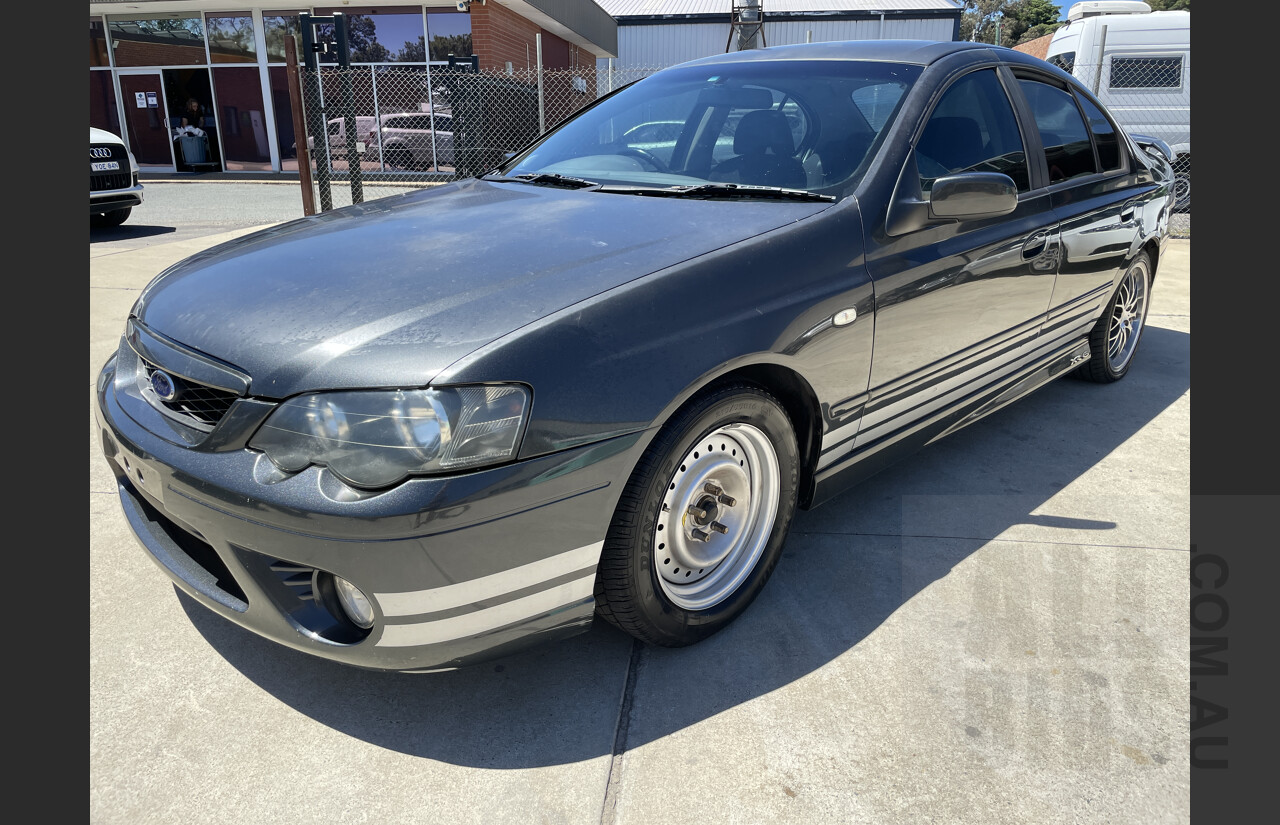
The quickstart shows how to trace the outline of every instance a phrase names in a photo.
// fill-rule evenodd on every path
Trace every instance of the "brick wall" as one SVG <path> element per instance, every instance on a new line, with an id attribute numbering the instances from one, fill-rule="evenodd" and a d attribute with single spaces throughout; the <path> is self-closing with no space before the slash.
<path id="1" fill-rule="evenodd" d="M 516 71 L 535 70 L 537 58 L 536 35 L 541 31 L 543 43 L 544 68 L 589 68 L 594 72 L 595 58 L 591 53 L 545 30 L 495 1 L 491 0 L 484 5 L 473 4 L 470 9 L 473 48 L 479 59 L 481 71 L 504 72 L 508 60 Z"/>

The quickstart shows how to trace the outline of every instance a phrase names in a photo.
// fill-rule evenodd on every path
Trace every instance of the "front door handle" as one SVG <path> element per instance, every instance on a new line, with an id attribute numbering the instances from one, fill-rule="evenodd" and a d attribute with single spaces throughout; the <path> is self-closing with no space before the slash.
<path id="1" fill-rule="evenodd" d="M 1022 250 L 1022 255 L 1024 259 L 1031 259 L 1037 257 L 1044 251 L 1047 244 L 1048 237 L 1048 233 L 1044 231 L 1040 231 L 1033 234 L 1024 244 Z"/>

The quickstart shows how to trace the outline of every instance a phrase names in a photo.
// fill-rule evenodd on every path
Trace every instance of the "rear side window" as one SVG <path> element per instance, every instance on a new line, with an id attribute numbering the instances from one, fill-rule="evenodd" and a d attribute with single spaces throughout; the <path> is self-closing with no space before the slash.
<path id="1" fill-rule="evenodd" d="M 950 174 L 973 171 L 1000 172 L 1012 178 L 1019 191 L 1029 191 L 1029 172 L 1024 147 L 1011 104 L 994 70 L 978 70 L 960 79 L 947 90 L 930 116 L 916 146 L 916 158 L 923 191 L 929 192 L 935 179 Z"/>
<path id="2" fill-rule="evenodd" d="M 1079 101 L 1085 115 L 1097 149 L 1098 160 L 1104 172 L 1117 170 L 1122 166 L 1118 136 L 1114 127 L 1100 109 L 1085 97 L 1080 96 Z"/>
<path id="3" fill-rule="evenodd" d="M 1024 78 L 1018 81 L 1029 104 L 1041 136 L 1048 167 L 1050 185 L 1098 172 L 1089 131 L 1072 95 L 1060 88 L 1039 81 Z"/>
<path id="4" fill-rule="evenodd" d="M 1167 56 L 1165 57 L 1115 57 L 1111 59 L 1110 75 L 1108 83 L 1109 88 L 1177 88 L 1181 87 L 1182 69 L 1182 56 Z"/>

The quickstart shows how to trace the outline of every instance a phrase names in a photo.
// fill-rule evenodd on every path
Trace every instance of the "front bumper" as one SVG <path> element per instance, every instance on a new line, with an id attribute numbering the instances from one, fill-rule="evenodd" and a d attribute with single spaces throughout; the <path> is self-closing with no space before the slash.
<path id="1" fill-rule="evenodd" d="M 300 651 L 363 668 L 404 671 L 448 670 L 506 654 L 529 644 L 583 631 L 592 620 L 594 579 L 602 542 L 624 481 L 643 447 L 639 433 L 517 463 L 445 478 L 417 478 L 378 494 L 355 492 L 316 466 L 286 478 L 262 454 L 246 448 L 203 450 L 182 443 L 172 422 L 131 392 L 131 379 L 117 373 L 114 357 L 98 377 L 95 407 L 103 451 L 116 478 L 122 507 L 136 538 L 173 583 L 207 608 L 256 633 Z M 359 586 L 374 605 L 375 625 L 363 638 L 326 612 L 316 586 L 326 572 Z"/>
<path id="2" fill-rule="evenodd" d="M 141 205 L 143 201 L 143 185 L 139 183 L 125 189 L 105 190 L 90 193 L 90 214 L 96 214 Z"/>

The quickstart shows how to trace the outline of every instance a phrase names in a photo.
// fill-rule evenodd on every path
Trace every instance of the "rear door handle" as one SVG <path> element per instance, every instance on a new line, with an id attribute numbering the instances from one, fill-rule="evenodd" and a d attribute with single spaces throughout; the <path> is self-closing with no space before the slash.
<path id="1" fill-rule="evenodd" d="M 1024 259 L 1031 259 L 1036 257 L 1043 252 L 1046 246 L 1048 237 L 1048 233 L 1044 231 L 1040 231 L 1033 234 L 1024 244 L 1022 250 L 1022 255 Z"/>
<path id="2" fill-rule="evenodd" d="M 1131 201 L 1124 204 L 1121 209 L 1120 218 L 1122 222 L 1127 222 L 1133 220 L 1136 210 L 1136 201 Z"/>

